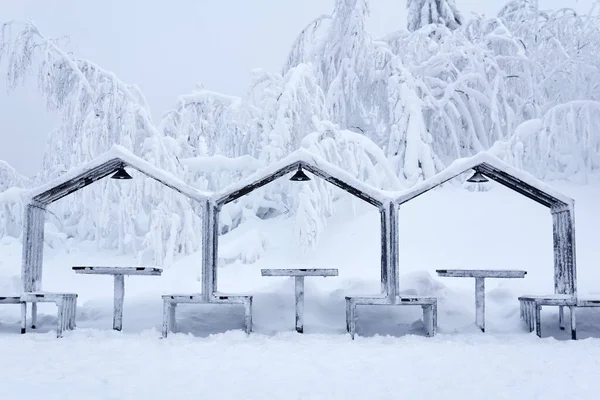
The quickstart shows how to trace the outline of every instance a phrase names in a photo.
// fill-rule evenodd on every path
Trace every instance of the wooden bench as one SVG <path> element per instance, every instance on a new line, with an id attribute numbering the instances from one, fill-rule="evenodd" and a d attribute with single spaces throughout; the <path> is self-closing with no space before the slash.
<path id="1" fill-rule="evenodd" d="M 559 326 L 561 330 L 565 330 L 564 323 L 564 317 L 563 308 L 569 306 L 571 318 L 571 338 L 576 341 L 576 321 L 574 309 L 577 305 L 577 300 L 575 296 L 563 294 L 554 294 L 545 296 L 529 295 L 518 297 L 520 304 L 520 316 L 525 322 L 530 332 L 536 331 L 537 336 L 541 338 L 541 310 L 543 306 L 559 306 Z"/>
<path id="2" fill-rule="evenodd" d="M 425 327 L 426 334 L 431 337 L 435 335 L 437 330 L 437 298 L 433 297 L 415 296 L 399 296 L 391 297 L 384 294 L 375 296 L 346 296 L 346 326 L 347 330 L 350 334 L 353 340 L 356 332 L 356 306 L 361 305 L 389 305 L 394 306 L 417 305 L 421 305 L 423 312 L 423 320 Z"/>
<path id="3" fill-rule="evenodd" d="M 19 299 L 22 304 L 21 333 L 26 333 L 26 325 L 27 303 L 32 303 L 32 308 L 40 302 L 52 302 L 56 304 L 58 309 L 57 334 L 58 338 L 63 337 L 64 330 L 73 330 L 76 326 L 76 320 L 77 294 L 69 293 L 28 292 L 22 294 Z M 32 313 L 32 328 L 35 329 L 36 325 L 36 313 Z"/>
<path id="4" fill-rule="evenodd" d="M 20 304 L 21 306 L 21 312 L 23 316 L 24 312 L 23 307 L 27 307 L 26 306 L 26 304 L 22 302 L 20 296 L 0 296 L 0 304 Z M 21 333 L 25 333 L 23 326 L 21 329 Z M 26 312 L 26 308 L 25 309 L 25 314 Z"/>
<path id="5" fill-rule="evenodd" d="M 244 295 L 238 295 L 220 294 L 216 293 L 207 298 L 201 294 L 177 294 L 163 295 L 163 314 L 162 337 L 166 338 L 169 332 L 175 332 L 176 328 L 176 308 L 179 303 L 191 304 L 243 304 L 245 309 L 245 332 L 249 334 L 252 330 L 252 296 Z"/>

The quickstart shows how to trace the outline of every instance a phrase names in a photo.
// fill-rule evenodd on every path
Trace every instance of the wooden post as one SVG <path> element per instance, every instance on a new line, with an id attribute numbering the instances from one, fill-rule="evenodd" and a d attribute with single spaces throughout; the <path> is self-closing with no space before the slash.
<path id="1" fill-rule="evenodd" d="M 535 316 L 534 314 L 535 322 L 535 327 L 537 336 L 541 338 L 541 310 L 542 306 L 539 304 L 535 303 Z"/>
<path id="2" fill-rule="evenodd" d="M 215 203 L 207 200 L 204 205 L 203 219 L 202 256 L 202 297 L 205 302 L 210 302 L 212 296 L 217 290 L 217 265 L 218 243 L 218 224 L 219 210 Z"/>
<path id="3" fill-rule="evenodd" d="M 304 301 L 304 276 L 295 276 L 295 323 L 296 331 L 303 334 L 303 323 Z"/>
<path id="4" fill-rule="evenodd" d="M 475 277 L 475 289 L 476 321 L 476 325 L 480 328 L 482 332 L 485 332 L 485 278 L 481 277 Z"/>
<path id="5" fill-rule="evenodd" d="M 22 273 L 22 283 L 24 292 L 32 292 L 41 290 L 42 269 L 43 254 L 44 236 L 45 209 L 42 205 L 31 202 L 26 207 L 23 228 Z"/>
<path id="6" fill-rule="evenodd" d="M 381 218 L 381 277 L 382 293 L 386 295 L 395 303 L 398 290 L 398 265 L 399 261 L 398 250 L 398 233 L 397 206 L 392 201 L 384 204 L 380 210 Z"/>
<path id="7" fill-rule="evenodd" d="M 169 318 L 170 318 L 169 310 L 170 306 L 170 303 L 164 300 L 163 301 L 163 313 L 162 334 L 162 338 L 166 338 L 167 337 L 170 324 Z"/>
<path id="8" fill-rule="evenodd" d="M 399 222 L 398 219 L 398 206 L 393 202 L 389 204 L 389 224 L 390 228 L 389 245 L 390 252 L 389 259 L 390 260 L 388 276 L 389 282 L 389 290 L 388 292 L 391 297 L 395 299 L 398 295 L 399 287 L 399 250 L 398 227 Z"/>
<path id="9" fill-rule="evenodd" d="M 380 210 L 381 238 L 380 270 L 381 278 L 381 292 L 386 295 L 388 294 L 388 276 L 389 254 L 388 230 L 389 222 L 388 214 L 384 205 Z"/>
<path id="10" fill-rule="evenodd" d="M 252 313 L 252 301 L 253 301 L 252 297 L 247 297 L 244 302 L 245 312 L 245 331 L 248 335 L 251 333 L 253 328 Z"/>
<path id="11" fill-rule="evenodd" d="M 21 302 L 21 334 L 25 334 L 26 332 L 26 328 L 27 310 L 27 303 L 25 302 Z"/>
<path id="12" fill-rule="evenodd" d="M 576 340 L 577 339 L 576 330 L 576 318 L 575 313 L 576 307 L 574 306 L 570 306 L 571 327 L 571 330 L 572 340 Z"/>
<path id="13" fill-rule="evenodd" d="M 169 328 L 168 326 L 169 331 L 174 332 L 176 329 L 176 315 L 177 303 L 170 303 L 169 306 L 169 319 L 168 317 L 169 323 Z"/>
<path id="14" fill-rule="evenodd" d="M 560 294 L 569 294 L 576 296 L 577 292 L 576 287 L 576 269 L 575 246 L 574 211 L 573 207 L 561 205 L 552 207 L 551 210 L 553 221 L 554 266 L 555 293 Z"/>
<path id="15" fill-rule="evenodd" d="M 123 302 L 124 304 L 124 275 L 114 275 L 114 302 L 113 325 L 113 329 L 118 331 L 122 330 Z"/>

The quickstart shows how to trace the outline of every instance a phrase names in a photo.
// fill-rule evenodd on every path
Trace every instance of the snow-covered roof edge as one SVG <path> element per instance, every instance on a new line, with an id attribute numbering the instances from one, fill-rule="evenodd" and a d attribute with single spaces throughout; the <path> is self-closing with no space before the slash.
<path id="1" fill-rule="evenodd" d="M 375 200 L 379 205 L 391 201 L 391 197 L 384 191 L 376 188 L 355 178 L 347 172 L 332 164 L 321 157 L 301 148 L 291 153 L 287 156 L 275 163 L 265 167 L 257 171 L 244 179 L 229 185 L 214 194 L 211 200 L 217 203 L 221 203 L 233 194 L 282 171 L 293 165 L 301 165 L 308 170 L 311 166 L 314 171 L 309 171 L 326 180 L 331 177 Z"/>
<path id="2" fill-rule="evenodd" d="M 190 186 L 178 178 L 163 170 L 154 166 L 123 147 L 118 145 L 113 145 L 111 149 L 95 158 L 89 162 L 76 167 L 59 177 L 45 184 L 39 186 L 28 191 L 23 197 L 25 201 L 30 202 L 36 197 L 83 175 L 88 171 L 113 161 L 118 160 L 146 175 L 168 186 L 197 201 L 206 201 L 213 193 L 203 192 L 198 190 Z"/>
<path id="3" fill-rule="evenodd" d="M 404 191 L 394 192 L 392 196 L 394 202 L 398 204 L 404 203 L 463 173 L 480 165 L 486 164 L 494 168 L 502 171 L 521 181 L 531 187 L 557 200 L 570 206 L 574 205 L 574 200 L 566 195 L 528 173 L 517 169 L 503 161 L 497 157 L 487 152 L 481 152 L 471 157 L 457 159 L 445 169 L 433 176 Z M 493 179 L 495 177 L 485 174 Z"/>

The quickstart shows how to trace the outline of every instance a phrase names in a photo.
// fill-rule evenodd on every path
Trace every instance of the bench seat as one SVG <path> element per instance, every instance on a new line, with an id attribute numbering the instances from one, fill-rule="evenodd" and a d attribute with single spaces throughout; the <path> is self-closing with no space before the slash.
<path id="1" fill-rule="evenodd" d="M 162 337 L 166 338 L 169 332 L 174 332 L 176 328 L 176 308 L 178 304 L 242 304 L 245 308 L 245 332 L 249 334 L 252 330 L 252 303 L 253 297 L 248 295 L 215 293 L 207 299 L 201 293 L 194 293 L 192 294 L 168 294 L 162 296 L 163 302 L 163 316 Z"/>
<path id="2" fill-rule="evenodd" d="M 20 296 L 0 296 L 0 304 L 20 304 L 21 302 Z"/>
<path id="3" fill-rule="evenodd" d="M 541 310 L 543 306 L 559 306 L 559 328 L 564 331 L 564 307 L 569 307 L 571 319 L 571 336 L 574 341 L 576 338 L 576 321 L 574 308 L 577 306 L 577 299 L 574 295 L 560 294 L 551 294 L 549 295 L 530 295 L 520 296 L 518 299 L 520 303 L 520 316 L 525 322 L 530 332 L 536 331 L 537 336 L 541 338 Z"/>
<path id="4" fill-rule="evenodd" d="M 350 334 L 353 340 L 356 332 L 356 305 L 389 305 L 393 306 L 414 305 L 421 305 L 423 312 L 423 319 L 427 336 L 435 336 L 437 328 L 437 297 L 400 295 L 393 297 L 383 294 L 378 295 L 364 296 L 346 296 L 346 326 L 347 330 Z"/>
<path id="5" fill-rule="evenodd" d="M 58 309 L 57 334 L 58 338 L 63 337 L 64 330 L 73 330 L 76 326 L 76 315 L 77 299 L 78 295 L 73 293 L 61 293 L 39 292 L 26 292 L 19 297 L 22 304 L 22 311 L 21 332 L 26 334 L 26 323 L 27 303 L 32 303 L 32 328 L 35 329 L 37 312 L 33 310 L 37 307 L 37 303 L 42 302 L 52 302 L 56 304 Z"/>

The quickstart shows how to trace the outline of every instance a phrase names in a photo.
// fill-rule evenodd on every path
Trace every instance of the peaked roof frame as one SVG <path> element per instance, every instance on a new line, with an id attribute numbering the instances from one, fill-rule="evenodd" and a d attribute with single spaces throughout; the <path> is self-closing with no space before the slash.
<path id="1" fill-rule="evenodd" d="M 550 209 L 553 223 L 554 281 L 554 290 L 556 294 L 577 295 L 575 233 L 574 200 L 524 171 L 518 170 L 487 152 L 483 152 L 471 157 L 457 160 L 446 169 L 406 191 L 395 193 L 392 198 L 396 207 L 408 202 L 434 188 L 441 185 L 449 180 L 470 170 L 478 171 L 487 177 L 520 194 Z"/>
<path id="2" fill-rule="evenodd" d="M 210 197 L 211 193 L 199 191 L 161 169 L 155 167 L 146 161 L 135 155 L 123 147 L 114 145 L 111 149 L 89 162 L 67 173 L 48 183 L 31 190 L 26 194 L 29 201 L 42 206 L 50 204 L 112 174 L 122 167 L 130 167 L 197 202 L 203 202 Z"/>
<path id="3" fill-rule="evenodd" d="M 24 292 L 40 291 L 42 278 L 44 238 L 44 226 L 46 207 L 50 204 L 112 174 L 122 167 L 130 167 L 195 201 L 205 205 L 211 194 L 199 191 L 163 170 L 159 169 L 120 146 L 115 145 L 108 151 L 102 154 L 93 160 L 73 170 L 46 184 L 28 191 L 24 196 L 26 205 L 23 226 L 23 251 L 21 272 L 23 289 Z"/>

